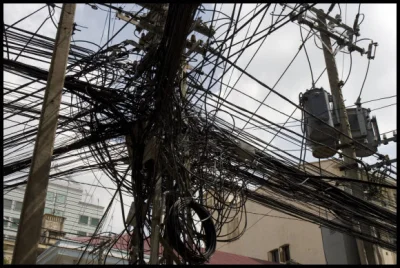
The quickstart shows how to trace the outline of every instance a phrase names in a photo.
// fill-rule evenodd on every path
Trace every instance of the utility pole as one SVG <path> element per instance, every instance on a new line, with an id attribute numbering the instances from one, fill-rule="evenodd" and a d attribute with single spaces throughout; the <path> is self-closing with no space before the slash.
<path id="1" fill-rule="evenodd" d="M 161 201 L 161 187 L 162 177 L 158 175 L 157 175 L 156 179 L 155 192 L 153 200 L 152 221 L 152 227 L 151 225 L 152 234 L 150 244 L 151 242 L 150 255 L 150 260 L 149 264 L 158 264 L 159 260 L 159 246 L 160 238 L 159 240 L 160 232 L 160 224 L 162 208 Z"/>
<path id="2" fill-rule="evenodd" d="M 150 259 L 149 264 L 159 264 L 159 259 L 160 227 L 162 208 L 161 200 L 162 194 L 162 188 L 161 190 L 162 182 L 162 178 L 161 174 L 157 171 L 158 169 L 156 166 L 156 174 L 151 174 L 155 177 L 156 183 L 155 182 L 154 196 L 152 202 L 153 203 L 151 227 L 152 232 L 151 237 L 150 244 Z M 151 156 L 154 165 L 156 154 L 156 146 L 154 138 L 149 144 L 149 148 Z"/>
<path id="3" fill-rule="evenodd" d="M 177 56 L 181 56 L 186 46 L 186 31 L 190 28 L 187 26 L 193 23 L 191 16 L 194 10 L 197 9 L 198 4 L 184 5 L 177 5 L 171 4 L 178 14 L 182 14 L 180 25 L 175 25 L 176 35 L 180 37 L 175 37 L 171 43 L 167 47 L 166 55 L 171 55 L 175 54 L 175 57 L 170 56 L 170 72 L 162 78 L 167 84 L 163 86 L 170 91 L 173 92 L 171 89 L 174 85 L 167 82 L 168 80 L 173 82 L 174 77 L 182 64 L 179 58 L 174 58 Z M 152 222 L 151 247 L 150 264 L 159 264 L 160 223 L 162 209 L 161 202 L 161 178 L 160 174 L 154 174 L 156 177 L 155 194 L 153 203 Z M 174 15 L 168 14 L 165 23 L 167 23 L 168 17 Z M 183 95 L 187 94 L 183 88 Z M 166 32 L 167 35 L 171 33 Z"/>
<path id="4" fill-rule="evenodd" d="M 37 254 L 37 249 L 40 237 L 48 183 L 55 137 L 61 100 L 61 95 L 63 87 L 70 46 L 70 40 L 72 33 L 76 4 L 63 4 L 54 47 L 46 88 L 42 110 L 40 118 L 38 132 L 33 153 L 32 162 L 25 193 L 17 236 L 15 249 L 13 255 L 12 264 L 36 264 Z"/>
<path id="5" fill-rule="evenodd" d="M 103 265 L 104 263 L 104 255 L 103 257 L 104 249 L 105 245 L 110 241 L 108 238 L 107 240 L 100 242 L 98 256 L 98 265 Z M 100 237 L 99 240 L 101 239 Z"/>
<path id="6" fill-rule="evenodd" d="M 165 240 L 160 235 L 162 207 L 162 193 L 161 189 L 162 183 L 162 174 L 159 173 L 159 168 L 155 166 L 154 173 L 151 177 L 155 177 L 155 183 L 153 200 L 148 200 L 148 204 L 153 203 L 151 227 L 151 241 L 150 264 L 159 264 L 159 244 L 162 243 L 165 249 L 163 258 L 165 259 L 167 264 L 172 264 L 173 259 L 177 264 L 180 261 L 174 255 L 173 250 L 169 248 L 167 236 Z M 162 36 L 163 32 L 161 25 L 155 26 L 154 21 L 157 16 L 164 24 L 167 19 L 167 11 L 170 7 L 166 5 L 148 4 L 139 4 L 151 11 L 146 16 L 138 18 L 128 13 L 120 11 L 116 14 L 118 18 L 135 25 L 139 31 L 144 28 L 149 32 L 141 37 L 138 44 L 132 43 L 136 47 L 141 50 L 145 48 L 143 44 L 148 43 L 148 45 L 159 42 Z M 190 55 L 193 51 L 204 54 L 204 50 L 201 47 L 202 42 L 195 42 L 187 41 L 185 35 L 185 40 L 179 40 L 180 38 L 174 38 L 176 44 L 169 47 L 171 53 L 180 54 L 182 50 L 189 49 L 186 56 Z M 203 34 L 207 33 L 212 35 L 214 33 L 213 29 L 209 29 L 201 20 L 191 21 L 189 14 L 198 5 L 189 5 L 187 6 L 179 6 L 180 12 L 185 14 L 185 20 L 193 26 L 193 30 Z M 158 151 L 156 140 L 153 139 L 144 145 L 144 151 L 141 157 L 142 164 L 149 167 L 155 163 L 157 151 Z M 143 128 L 140 128 L 135 134 L 127 136 L 127 143 L 131 160 L 132 162 L 132 150 L 139 150 L 133 146 L 132 140 L 140 133 Z M 182 87 L 182 95 L 185 99 L 187 86 L 183 78 Z M 172 200 L 166 196 L 166 213 L 168 213 Z M 135 197 L 135 203 L 136 213 L 138 212 L 141 201 Z M 172 188 L 171 178 L 167 178 L 166 184 L 168 189 Z M 132 243 L 134 249 L 141 238 L 137 236 Z M 182 22 L 182 26 L 175 29 L 182 28 L 176 31 L 184 31 L 188 24 Z M 137 251 L 131 254 L 132 260 L 136 260 Z M 136 218 L 134 220 L 135 231 L 138 228 Z M 171 62 L 171 66 L 174 66 L 173 62 L 176 58 L 166 62 Z M 140 188 L 133 189 L 134 193 L 141 190 Z M 171 82 L 175 77 L 167 77 Z M 189 178 L 187 177 L 185 182 L 189 185 Z M 180 68 L 177 64 L 171 69 Z M 132 182 L 134 186 L 137 183 L 133 180 Z M 151 42 L 143 42 L 146 40 L 151 40 Z M 145 60 L 140 64 L 144 65 Z M 141 70 L 140 65 L 137 70 Z M 153 159 L 152 163 L 148 161 Z M 185 41 L 180 44 L 180 41 Z M 132 166 L 133 170 L 136 167 Z"/>
<path id="7" fill-rule="evenodd" d="M 325 44 L 322 46 L 331 90 L 331 93 L 336 101 L 339 110 L 340 126 L 340 131 L 349 137 L 348 139 L 345 135 L 340 135 L 340 141 L 343 146 L 351 143 L 352 134 L 341 89 L 339 82 L 339 77 L 333 52 L 330 37 L 326 32 L 328 31 L 326 24 L 325 14 L 322 11 L 317 14 L 319 20 L 318 23 L 320 28 L 325 31 L 320 31 L 321 41 Z M 348 171 L 348 178 L 359 179 L 357 169 L 355 146 L 351 146 L 347 146 L 342 149 L 345 166 L 350 168 Z M 357 239 L 358 250 L 359 252 L 361 264 L 376 264 L 374 253 L 374 249 L 372 243 L 363 241 Z M 356 197 L 364 200 L 364 196 L 362 188 L 356 185 L 352 184 L 352 194 Z M 360 227 L 361 231 L 367 234 L 370 234 L 370 228 L 361 223 Z"/>
<path id="8" fill-rule="evenodd" d="M 133 234 L 130 251 L 130 257 L 132 262 L 134 263 L 137 259 L 138 255 L 137 252 L 139 244 L 139 237 L 137 232 L 138 228 L 137 222 L 136 217 L 137 219 L 136 209 L 137 203 L 138 201 L 136 196 L 134 196 L 134 201 L 132 204 L 133 208 L 133 216 L 132 214 L 133 219 L 127 219 L 132 222 L 131 223 L 134 228 L 133 230 Z M 132 141 L 133 135 L 135 135 L 134 131 L 133 131 L 129 134 L 131 135 L 126 135 L 126 142 L 130 161 L 132 170 L 132 177 L 133 193 L 137 193 L 137 189 L 136 184 L 133 180 L 134 180 L 134 174 L 133 176 L 134 168 L 134 156 L 132 150 L 133 152 L 134 147 Z"/>

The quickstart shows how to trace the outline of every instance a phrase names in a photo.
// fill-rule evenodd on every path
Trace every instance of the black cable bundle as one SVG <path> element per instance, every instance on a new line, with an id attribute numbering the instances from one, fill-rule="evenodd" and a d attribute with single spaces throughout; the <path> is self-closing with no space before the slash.
<path id="1" fill-rule="evenodd" d="M 185 257 L 185 260 L 192 264 L 201 264 L 207 261 L 215 251 L 216 247 L 216 234 L 215 227 L 210 214 L 204 207 L 197 203 L 191 198 L 184 198 L 177 200 L 170 210 L 166 223 L 166 229 L 171 245 L 180 255 Z M 181 229 L 180 219 L 183 211 L 185 211 L 185 207 L 194 211 L 199 217 L 203 229 L 204 228 L 205 235 L 202 235 L 194 230 L 198 237 L 202 237 L 205 242 L 206 247 L 204 252 L 199 251 L 202 249 L 199 246 L 195 249 L 187 247 L 188 241 L 182 242 L 181 238 L 182 234 L 184 237 L 183 229 Z"/>

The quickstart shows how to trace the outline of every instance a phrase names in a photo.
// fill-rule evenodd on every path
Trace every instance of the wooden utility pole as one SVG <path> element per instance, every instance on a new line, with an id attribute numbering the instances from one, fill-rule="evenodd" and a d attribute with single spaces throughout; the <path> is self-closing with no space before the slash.
<path id="1" fill-rule="evenodd" d="M 344 135 L 340 135 L 340 141 L 343 146 L 351 143 L 352 134 L 344 101 L 341 88 L 339 82 L 339 77 L 333 52 L 330 38 L 327 33 L 326 20 L 323 12 L 318 13 L 319 25 L 324 31 L 320 31 L 321 41 L 324 43 L 323 50 L 330 86 L 332 94 L 337 103 L 337 109 L 339 109 L 340 129 L 341 132 L 351 138 L 348 138 Z M 359 179 L 357 169 L 355 146 L 346 146 L 342 149 L 344 162 L 346 167 L 349 167 L 348 174 L 348 178 Z M 372 243 L 363 241 L 357 239 L 358 250 L 359 252 L 361 264 L 376 264 L 373 247 Z M 362 188 L 352 183 L 352 194 L 360 199 L 364 199 Z M 370 234 L 370 228 L 361 223 L 361 231 L 367 234 Z"/>
<path id="2" fill-rule="evenodd" d="M 63 87 L 70 46 L 70 40 L 72 33 L 76 4 L 63 4 L 54 47 L 42 109 L 39 124 L 38 132 L 33 153 L 32 162 L 25 193 L 17 236 L 15 248 L 12 261 L 13 264 L 36 264 L 37 254 L 37 249 L 40 237 L 48 183 L 55 138 L 62 92 Z"/>

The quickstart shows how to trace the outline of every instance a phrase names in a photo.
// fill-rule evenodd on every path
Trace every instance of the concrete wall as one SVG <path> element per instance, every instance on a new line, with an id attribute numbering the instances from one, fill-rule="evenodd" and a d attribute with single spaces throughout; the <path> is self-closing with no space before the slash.
<path id="1" fill-rule="evenodd" d="M 335 231 L 329 229 L 321 226 L 322 233 L 322 237 L 323 243 L 327 264 L 360 264 L 360 261 L 357 246 L 355 239 L 345 234 Z"/>
<path id="2" fill-rule="evenodd" d="M 249 201 L 246 203 L 247 215 L 247 229 L 245 233 L 239 240 L 229 243 L 218 242 L 217 246 L 217 250 L 265 260 L 268 260 L 268 252 L 287 244 L 289 245 L 291 259 L 301 264 L 360 264 L 360 259 L 356 242 L 356 239 L 345 234 L 327 229 L 305 221 L 295 220 L 291 217 L 285 214 L 270 209 Z M 330 160 L 320 161 L 321 169 L 339 176 L 345 175 L 339 169 L 340 163 Z M 376 249 L 382 264 L 396 264 L 396 253 L 387 251 L 377 247 Z M 222 234 L 237 227 L 231 224 L 227 224 L 223 229 Z M 313 163 L 314 167 L 318 167 L 318 169 L 314 169 L 313 173 L 319 174 L 319 163 Z M 394 200 L 394 193 L 390 190 L 389 195 Z M 244 221 L 240 225 L 240 231 L 244 227 Z M 306 168 L 310 172 L 310 167 Z M 325 212 L 321 209 L 321 214 Z M 330 219 L 334 218 L 330 215 Z"/>
<path id="3" fill-rule="evenodd" d="M 320 228 L 316 225 L 305 221 L 298 220 L 279 212 L 270 209 L 249 201 L 246 203 L 247 215 L 247 229 L 245 233 L 239 240 L 229 243 L 223 243 L 219 242 L 217 245 L 217 250 L 260 259 L 264 260 L 268 260 L 269 252 L 282 246 L 288 243 L 290 251 L 291 259 L 302 264 L 326 264 L 323 248 Z M 244 221 L 242 221 L 240 231 L 244 225 Z M 252 213 L 264 214 L 263 215 L 251 214 Z"/>
<path id="4" fill-rule="evenodd" d="M 382 261 L 382 264 L 397 264 L 397 254 L 396 252 L 392 252 L 381 248 L 378 248 L 380 254 L 379 255 Z"/>
<path id="5" fill-rule="evenodd" d="M 328 264 L 359 264 L 360 262 L 358 250 L 356 250 L 356 239 L 348 235 L 337 232 L 333 232 L 329 229 L 323 228 L 323 234 L 322 238 L 324 242 L 325 250 L 328 262 Z M 376 256 L 377 264 L 397 264 L 396 253 L 394 252 L 388 251 L 374 245 Z M 390 201 L 386 204 L 376 201 L 369 201 L 376 205 L 384 207 L 396 213 L 397 204 L 396 197 L 396 189 L 385 189 L 383 192 L 384 197 Z M 340 164 L 330 160 L 321 161 L 321 168 L 338 176 L 344 176 L 347 174 L 339 170 Z M 396 185 L 395 181 L 388 179 L 384 183 Z M 365 172 L 359 172 L 360 176 L 365 180 L 367 176 Z M 319 167 L 319 163 L 313 163 L 313 165 Z M 345 254 L 342 252 L 345 248 Z"/>
<path id="6" fill-rule="evenodd" d="M 3 239 L 3 255 L 4 259 L 8 259 L 7 260 L 10 265 L 12 261 L 13 252 L 15 247 L 15 240 L 13 240 Z M 39 244 L 37 250 L 37 254 L 38 256 L 46 250 L 49 246 L 44 244 Z"/>
<path id="7" fill-rule="evenodd" d="M 323 243 L 324 250 L 327 264 L 360 264 L 360 258 L 357 246 L 356 239 L 348 235 L 335 231 L 329 229 L 321 226 L 321 236 Z M 316 173 L 315 170 L 311 171 L 311 166 L 317 167 L 317 168 L 321 167 L 321 170 L 331 173 L 337 176 L 346 175 L 338 169 L 341 163 L 335 161 L 329 160 L 325 160 L 315 163 L 310 163 L 306 168 L 307 171 L 311 173 Z M 343 190 L 345 188 L 339 187 Z M 331 218 L 332 221 L 336 219 Z M 335 182 L 331 182 L 332 185 Z"/>

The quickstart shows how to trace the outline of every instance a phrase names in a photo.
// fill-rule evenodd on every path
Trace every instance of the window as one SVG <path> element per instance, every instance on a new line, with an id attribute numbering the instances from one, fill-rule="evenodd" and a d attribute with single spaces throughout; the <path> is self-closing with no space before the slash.
<path id="1" fill-rule="evenodd" d="M 50 231 L 49 232 L 49 237 L 56 238 L 57 238 L 58 234 L 58 232 Z"/>
<path id="2" fill-rule="evenodd" d="M 44 214 L 52 214 L 52 209 L 50 208 L 45 208 L 44 210 Z"/>
<path id="3" fill-rule="evenodd" d="M 286 262 L 290 260 L 290 254 L 289 245 L 285 245 L 280 248 L 281 257 L 280 260 L 282 262 Z"/>
<path id="4" fill-rule="evenodd" d="M 85 216 L 81 215 L 79 219 L 79 223 L 82 224 L 88 224 L 88 216 Z"/>
<path id="5" fill-rule="evenodd" d="M 279 254 L 278 249 L 276 249 L 271 251 L 270 250 L 270 255 L 269 257 L 270 261 L 277 263 L 279 263 Z"/>
<path id="6" fill-rule="evenodd" d="M 16 201 L 15 204 L 15 209 L 13 210 L 17 211 L 21 211 L 22 209 L 22 202 Z"/>
<path id="7" fill-rule="evenodd" d="M 63 211 L 59 210 L 55 210 L 54 213 L 55 216 L 63 217 Z"/>
<path id="8" fill-rule="evenodd" d="M 64 204 L 66 200 L 66 196 L 62 194 L 57 194 L 56 197 L 56 202 L 58 203 L 62 203 Z"/>
<path id="9" fill-rule="evenodd" d="M 91 225 L 93 226 L 97 226 L 99 222 L 99 219 L 95 218 L 91 218 Z"/>
<path id="10" fill-rule="evenodd" d="M 14 218 L 12 218 L 11 228 L 13 228 L 17 229 L 18 227 L 19 221 L 21 220 Z"/>
<path id="11" fill-rule="evenodd" d="M 3 220 L 3 227 L 8 227 L 9 219 L 8 217 L 4 217 Z"/>
<path id="12" fill-rule="evenodd" d="M 86 232 L 79 231 L 77 232 L 78 236 L 82 236 L 80 237 L 85 236 L 86 236 Z"/>
<path id="13" fill-rule="evenodd" d="M 54 193 L 52 192 L 47 192 L 46 199 L 46 201 L 48 201 L 52 203 L 54 202 Z"/>
<path id="14" fill-rule="evenodd" d="M 4 209 L 8 209 L 11 210 L 12 206 L 12 200 L 6 199 L 4 199 Z"/>

